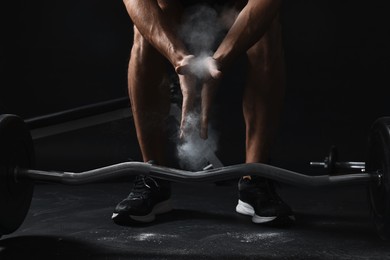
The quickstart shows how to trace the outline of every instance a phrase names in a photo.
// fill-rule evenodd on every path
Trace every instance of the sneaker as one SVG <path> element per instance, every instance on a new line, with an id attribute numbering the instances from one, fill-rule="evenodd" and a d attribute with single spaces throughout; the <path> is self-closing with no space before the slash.
<path id="1" fill-rule="evenodd" d="M 257 223 L 265 223 L 273 221 L 277 219 L 287 218 L 291 220 L 295 220 L 292 210 L 278 195 L 275 190 L 273 183 L 269 180 L 253 176 L 250 178 L 240 178 L 238 185 L 238 189 L 239 199 L 236 208 L 236 212 L 253 217 L 252 218 L 252 222 Z"/>
<path id="2" fill-rule="evenodd" d="M 172 206 L 170 198 L 171 193 L 170 184 L 169 182 L 161 180 L 157 181 L 149 176 L 140 175 L 135 177 L 134 185 L 129 195 L 117 205 L 112 216 L 113 221 L 118 224 L 139 223 L 148 223 L 155 220 L 157 214 L 160 214 L 168 212 L 172 210 Z"/>

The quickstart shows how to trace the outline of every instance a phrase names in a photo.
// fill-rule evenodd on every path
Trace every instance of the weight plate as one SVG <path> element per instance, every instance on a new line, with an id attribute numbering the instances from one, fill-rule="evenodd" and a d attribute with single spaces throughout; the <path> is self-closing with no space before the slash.
<path id="1" fill-rule="evenodd" d="M 23 181 L 17 180 L 14 171 L 16 166 L 28 168 L 32 168 L 34 161 L 34 155 L 33 142 L 29 131 L 23 120 L 19 116 L 5 114 L 7 115 L 0 115 L 0 236 L 11 233 L 18 229 L 23 222 L 29 209 L 33 193 L 33 181 Z"/>
<path id="2" fill-rule="evenodd" d="M 368 190 L 369 201 L 370 205 L 372 218 L 377 231 L 381 238 L 386 239 L 390 236 L 390 157 L 390 117 L 383 117 L 375 121 L 371 129 L 371 132 L 369 137 L 368 152 L 366 167 L 367 172 L 378 172 L 381 176 L 380 181 L 370 183 Z"/>
<path id="3" fill-rule="evenodd" d="M 331 146 L 329 153 L 329 155 L 327 158 L 328 170 L 328 174 L 331 175 L 336 175 L 337 171 L 336 163 L 338 160 L 338 152 L 336 146 Z"/>

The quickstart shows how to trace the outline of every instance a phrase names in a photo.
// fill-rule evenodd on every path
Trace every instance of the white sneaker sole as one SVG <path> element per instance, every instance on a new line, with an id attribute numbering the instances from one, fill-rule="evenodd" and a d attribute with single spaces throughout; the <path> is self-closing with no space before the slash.
<path id="1" fill-rule="evenodd" d="M 256 215 L 254 209 L 251 205 L 240 200 L 238 200 L 238 203 L 236 207 L 236 212 L 245 215 L 252 216 L 252 222 L 256 223 L 257 224 L 270 222 L 276 219 L 278 217 L 276 216 L 272 216 L 268 217 L 260 216 Z"/>
<path id="2" fill-rule="evenodd" d="M 172 205 L 171 200 L 166 200 L 155 205 L 150 213 L 146 215 L 142 216 L 129 215 L 129 218 L 139 222 L 143 222 L 146 223 L 154 221 L 156 217 L 156 215 L 166 213 L 172 210 L 173 209 Z M 112 219 L 116 218 L 119 214 L 117 213 L 113 213 L 112 218 Z"/>
<path id="3" fill-rule="evenodd" d="M 276 216 L 267 217 L 256 215 L 254 209 L 251 205 L 240 200 L 239 200 L 237 205 L 236 208 L 236 212 L 245 215 L 252 216 L 252 222 L 256 223 L 257 224 L 270 222 L 276 219 L 278 217 Z M 295 221 L 295 216 L 293 215 L 289 215 L 288 218 L 293 221 Z"/>

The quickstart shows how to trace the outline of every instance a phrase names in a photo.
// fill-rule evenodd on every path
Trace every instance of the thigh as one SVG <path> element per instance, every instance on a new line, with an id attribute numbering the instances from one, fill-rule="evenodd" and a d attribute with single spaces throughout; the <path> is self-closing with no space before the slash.
<path id="1" fill-rule="evenodd" d="M 281 30 L 278 18 L 276 18 L 271 24 L 269 29 L 263 37 L 247 51 L 247 71 L 246 82 L 244 88 L 243 102 L 244 110 L 249 113 L 254 110 L 259 110 L 259 114 L 268 103 L 275 107 L 279 106 L 283 96 L 284 96 L 285 80 L 284 55 L 283 54 Z"/>
<path id="2" fill-rule="evenodd" d="M 281 26 L 280 22 L 279 15 L 277 15 L 270 25 L 269 28 L 262 38 L 256 43 L 247 51 L 247 55 L 249 63 L 249 68 L 255 70 L 259 72 L 266 70 L 280 68 L 284 61 L 283 52 L 282 36 L 281 31 Z"/>

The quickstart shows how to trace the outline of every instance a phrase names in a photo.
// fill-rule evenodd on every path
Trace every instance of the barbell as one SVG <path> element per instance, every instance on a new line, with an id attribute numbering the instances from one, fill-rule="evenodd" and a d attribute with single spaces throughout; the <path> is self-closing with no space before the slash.
<path id="1" fill-rule="evenodd" d="M 239 177 L 243 175 L 255 175 L 271 179 L 278 182 L 303 187 L 313 187 L 366 184 L 368 185 L 368 193 L 373 222 L 380 237 L 386 239 L 390 234 L 390 194 L 389 190 L 390 152 L 390 117 L 380 118 L 374 122 L 369 139 L 368 154 L 364 172 L 333 175 L 326 175 L 312 176 L 265 164 L 259 163 L 240 164 L 213 169 L 194 172 L 160 166 L 139 162 L 125 162 L 104 167 L 81 172 L 51 171 L 38 170 L 34 168 L 34 152 L 33 143 L 29 129 L 25 122 L 19 116 L 8 114 L 0 115 L 0 236 L 12 233 L 20 227 L 28 212 L 33 194 L 34 182 L 38 181 L 71 185 L 81 185 L 128 177 L 140 174 L 176 182 L 215 182 Z"/>

